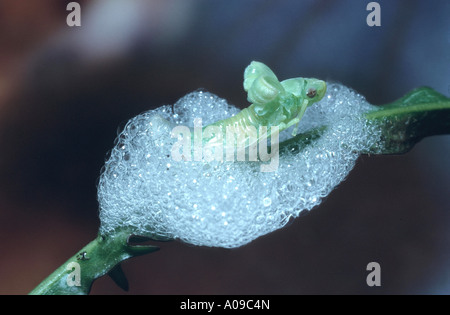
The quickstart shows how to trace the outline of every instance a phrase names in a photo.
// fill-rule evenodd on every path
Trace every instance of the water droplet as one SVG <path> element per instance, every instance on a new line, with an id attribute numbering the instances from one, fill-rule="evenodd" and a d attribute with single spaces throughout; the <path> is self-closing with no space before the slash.
<path id="1" fill-rule="evenodd" d="M 263 199 L 263 205 L 266 207 L 270 206 L 272 202 L 271 198 L 267 197 Z"/>

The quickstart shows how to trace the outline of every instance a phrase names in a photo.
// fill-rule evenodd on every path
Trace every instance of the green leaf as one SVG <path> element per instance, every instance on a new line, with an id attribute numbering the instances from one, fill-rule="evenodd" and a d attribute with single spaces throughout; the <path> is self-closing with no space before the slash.
<path id="1" fill-rule="evenodd" d="M 391 103 L 385 105 L 381 105 L 376 109 L 370 112 L 366 113 L 365 118 L 370 122 L 374 123 L 380 129 L 382 134 L 380 142 L 361 154 L 402 154 L 407 152 L 413 148 L 415 144 L 424 138 L 436 135 L 450 134 L 450 98 L 443 95 L 428 87 L 421 87 L 411 91 L 401 98 Z M 302 149 L 321 136 L 328 126 L 323 126 L 308 131 L 284 142 L 280 144 L 280 152 L 282 152 L 281 148 L 298 151 Z"/>
<path id="2" fill-rule="evenodd" d="M 280 143 L 280 153 L 283 154 L 283 151 L 288 151 L 291 153 L 296 153 L 302 150 L 314 141 L 321 137 L 323 133 L 327 128 L 326 125 L 318 128 L 312 129 L 304 133 L 298 134 L 294 137 Z"/>
<path id="3" fill-rule="evenodd" d="M 413 90 L 401 98 L 389 104 L 384 105 L 373 111 L 366 114 L 366 118 L 378 125 L 382 132 L 381 144 L 363 153 L 378 154 L 400 154 L 408 152 L 417 143 L 424 138 L 436 135 L 450 134 L 450 98 L 443 95 L 428 87 L 422 87 Z"/>

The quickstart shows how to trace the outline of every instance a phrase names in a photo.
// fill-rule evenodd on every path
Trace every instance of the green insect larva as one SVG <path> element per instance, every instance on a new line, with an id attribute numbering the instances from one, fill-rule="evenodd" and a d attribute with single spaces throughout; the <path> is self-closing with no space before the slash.
<path id="1" fill-rule="evenodd" d="M 234 116 L 217 122 L 211 125 L 220 127 L 224 135 L 228 128 L 233 128 L 234 132 L 238 134 L 248 134 L 253 130 L 257 130 L 264 125 L 271 134 L 270 127 L 277 126 L 279 132 L 299 123 L 307 107 L 321 100 L 325 94 L 326 90 L 326 84 L 324 81 L 312 78 L 292 78 L 280 82 L 270 68 L 261 62 L 254 61 L 244 70 L 244 80 L 243 85 L 248 94 L 248 101 L 252 103 L 250 106 L 244 109 Z M 297 126 L 293 131 L 293 136 L 295 136 L 297 131 Z M 261 138 L 258 136 L 257 141 Z"/>

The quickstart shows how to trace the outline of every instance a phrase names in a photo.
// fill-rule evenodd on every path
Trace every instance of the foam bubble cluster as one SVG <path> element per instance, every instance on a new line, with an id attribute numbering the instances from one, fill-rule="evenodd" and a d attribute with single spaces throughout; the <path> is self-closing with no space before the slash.
<path id="1" fill-rule="evenodd" d="M 171 150 L 177 139 L 171 137 L 170 132 L 176 125 L 193 126 L 195 118 L 201 118 L 204 126 L 236 114 L 240 110 L 209 92 L 199 91 L 188 94 L 173 106 L 165 106 L 141 114 L 131 119 L 119 135 L 99 181 L 98 194 L 101 221 L 100 234 L 107 235 L 122 229 L 128 229 L 130 233 L 163 239 L 178 239 L 195 245 L 230 248 L 242 246 L 263 235 L 283 227 L 290 218 L 295 218 L 304 210 L 310 210 L 321 202 L 351 171 L 360 153 L 372 147 L 380 138 L 379 131 L 363 118 L 363 113 L 375 109 L 362 96 L 342 85 L 329 83 L 326 95 L 321 101 L 309 107 L 300 123 L 298 133 L 322 126 L 328 126 L 322 136 L 300 151 L 284 150 L 280 152 L 278 169 L 273 172 L 260 172 L 260 162 L 218 162 L 174 161 L 171 156 Z M 289 138 L 292 130 L 285 130 L 280 135 L 280 140 Z"/>

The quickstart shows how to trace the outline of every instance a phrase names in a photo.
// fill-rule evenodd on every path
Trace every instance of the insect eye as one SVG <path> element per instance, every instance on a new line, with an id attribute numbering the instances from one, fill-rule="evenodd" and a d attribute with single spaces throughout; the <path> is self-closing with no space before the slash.
<path id="1" fill-rule="evenodd" d="M 310 99 L 311 98 L 315 97 L 317 93 L 316 89 L 312 89 L 312 88 L 308 90 L 307 95 Z"/>

